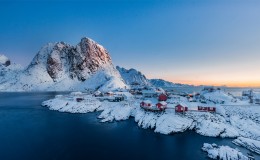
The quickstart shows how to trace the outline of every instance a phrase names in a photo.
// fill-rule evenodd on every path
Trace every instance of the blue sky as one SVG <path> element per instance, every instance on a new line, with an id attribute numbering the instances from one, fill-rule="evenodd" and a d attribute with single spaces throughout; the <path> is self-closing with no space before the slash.
<path id="1" fill-rule="evenodd" d="M 128 68 L 135 68 L 143 72 L 150 78 L 163 78 L 175 82 L 195 84 L 227 85 L 234 86 L 260 86 L 260 1 L 254 0 L 219 0 L 215 1 L 211 0 L 174 0 L 170 1 L 156 0 L 145 0 L 111 1 L 107 0 L 85 1 L 63 1 L 59 0 L 53 1 L 27 1 L 18 0 L 14 1 L 0 1 L 0 53 L 7 55 L 12 60 L 25 66 L 27 65 L 42 46 L 49 42 L 64 41 L 74 45 L 78 43 L 82 37 L 90 37 L 107 48 L 111 55 L 115 65 L 119 65 Z"/>

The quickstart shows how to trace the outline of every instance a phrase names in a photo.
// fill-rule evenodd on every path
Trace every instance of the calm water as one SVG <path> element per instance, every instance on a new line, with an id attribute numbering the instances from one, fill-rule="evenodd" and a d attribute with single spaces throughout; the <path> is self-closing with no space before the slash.
<path id="1" fill-rule="evenodd" d="M 192 131 L 169 136 L 157 134 L 150 130 L 146 130 L 139 128 L 133 119 L 121 122 L 105 123 L 100 123 L 96 117 L 100 113 L 76 114 L 62 113 L 55 111 L 51 111 L 44 107 L 40 106 L 41 102 L 55 96 L 55 93 L 0 93 L 0 160 L 14 160 L 18 159 L 31 160 L 36 160 L 45 159 L 52 160 L 60 159 L 64 160 L 69 159 L 107 159 L 129 160 L 138 159 L 175 159 L 182 160 L 206 159 L 206 153 L 202 152 L 201 148 L 204 142 L 229 145 L 232 147 L 237 147 L 232 144 L 230 139 L 213 138 L 200 136 Z M 242 148 L 238 148 L 245 152 L 247 151 Z"/>

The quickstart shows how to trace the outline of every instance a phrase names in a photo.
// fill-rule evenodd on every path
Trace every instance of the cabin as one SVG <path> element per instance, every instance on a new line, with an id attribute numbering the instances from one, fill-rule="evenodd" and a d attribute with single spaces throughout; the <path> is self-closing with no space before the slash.
<path id="1" fill-rule="evenodd" d="M 162 111 L 163 109 L 164 111 L 167 107 L 167 103 L 164 101 L 160 101 L 162 102 L 158 102 L 156 105 L 157 108 Z"/>
<path id="2" fill-rule="evenodd" d="M 176 106 L 175 107 L 175 112 L 184 112 L 188 111 L 188 107 L 185 106 L 187 105 L 179 104 Z"/>
<path id="3" fill-rule="evenodd" d="M 167 96 L 167 95 L 162 93 L 162 94 L 159 95 L 158 100 L 161 101 L 166 101 L 168 97 Z"/>

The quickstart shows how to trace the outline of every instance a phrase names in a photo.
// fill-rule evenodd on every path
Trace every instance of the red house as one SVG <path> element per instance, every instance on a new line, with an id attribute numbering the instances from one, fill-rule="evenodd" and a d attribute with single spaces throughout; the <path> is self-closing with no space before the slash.
<path id="1" fill-rule="evenodd" d="M 156 106 L 157 108 L 162 111 L 163 110 L 165 110 L 167 106 L 167 103 L 163 101 L 159 102 L 156 104 Z"/>
<path id="2" fill-rule="evenodd" d="M 161 101 L 166 101 L 168 97 L 167 96 L 167 95 L 162 93 L 162 94 L 159 95 L 158 100 Z"/>
<path id="3" fill-rule="evenodd" d="M 188 107 L 186 107 L 186 106 L 182 104 L 177 104 L 179 105 L 175 106 L 175 112 L 184 112 L 188 111 Z"/>

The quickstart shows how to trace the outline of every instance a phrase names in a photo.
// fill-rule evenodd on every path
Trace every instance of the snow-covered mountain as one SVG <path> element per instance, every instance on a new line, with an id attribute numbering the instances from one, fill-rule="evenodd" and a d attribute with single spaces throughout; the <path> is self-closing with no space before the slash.
<path id="1" fill-rule="evenodd" d="M 108 90 L 112 90 L 118 88 L 124 88 L 129 87 L 124 82 L 118 71 L 115 68 L 112 63 L 111 57 L 105 48 L 89 38 L 82 38 L 79 44 L 72 46 L 63 42 L 50 43 L 41 48 L 27 68 L 19 73 L 13 75 L 4 81 L 0 81 L 0 90 L 3 91 L 60 91 L 93 89 Z"/>
<path id="2" fill-rule="evenodd" d="M 126 84 L 130 85 L 134 85 L 149 86 L 150 84 L 149 80 L 145 77 L 145 75 L 135 69 L 131 68 L 132 69 L 126 69 L 122 67 L 117 66 L 116 68 L 119 72 L 126 83 Z"/>
<path id="3" fill-rule="evenodd" d="M 152 85 L 156 87 L 161 87 L 165 88 L 166 86 L 166 88 L 171 87 L 177 87 L 190 86 L 188 85 L 181 84 L 177 83 L 173 83 L 162 79 L 150 79 L 149 81 L 151 84 Z"/>

